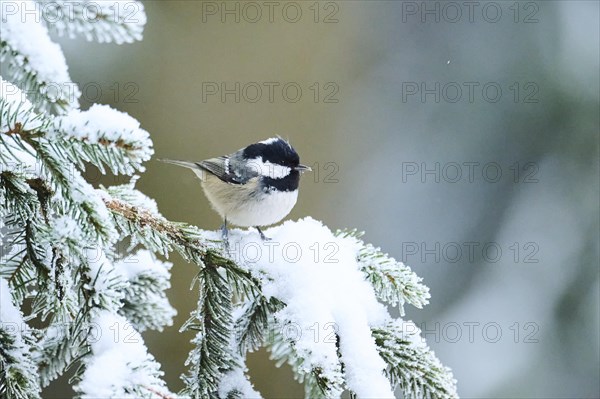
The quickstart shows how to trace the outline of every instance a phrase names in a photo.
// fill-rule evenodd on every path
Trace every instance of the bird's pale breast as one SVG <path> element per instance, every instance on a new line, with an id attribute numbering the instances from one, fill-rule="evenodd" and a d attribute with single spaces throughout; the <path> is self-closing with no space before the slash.
<path id="1" fill-rule="evenodd" d="M 232 184 L 224 182 L 208 172 L 202 181 L 203 189 L 213 208 L 223 217 L 233 224 L 246 227 L 255 226 L 267 226 L 278 222 L 290 213 L 297 200 L 298 191 L 281 191 L 273 190 L 265 191 L 259 187 L 259 177 L 253 178 L 244 184 Z"/>

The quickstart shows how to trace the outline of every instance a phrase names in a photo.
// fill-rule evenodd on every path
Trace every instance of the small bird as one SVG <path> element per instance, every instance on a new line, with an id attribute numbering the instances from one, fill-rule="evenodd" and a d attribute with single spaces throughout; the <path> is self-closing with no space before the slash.
<path id="1" fill-rule="evenodd" d="M 305 171 L 311 171 L 310 167 L 300 164 L 298 154 L 290 144 L 279 136 L 252 144 L 231 154 L 196 162 L 162 159 L 160 161 L 192 169 L 200 179 L 204 192 L 215 211 L 223 218 L 222 235 L 226 247 L 228 247 L 228 223 L 244 227 L 255 227 L 263 240 L 268 240 L 259 227 L 271 225 L 278 222 L 287 216 L 297 202 L 300 174 Z"/>

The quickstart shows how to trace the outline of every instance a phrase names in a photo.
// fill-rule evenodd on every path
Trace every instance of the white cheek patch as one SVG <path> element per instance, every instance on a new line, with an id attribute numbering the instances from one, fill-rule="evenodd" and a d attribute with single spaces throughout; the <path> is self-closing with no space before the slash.
<path id="1" fill-rule="evenodd" d="M 287 176 L 291 173 L 291 168 L 269 162 L 265 162 L 259 158 L 254 159 L 247 160 L 247 167 L 263 176 L 269 177 L 275 179 L 279 179 Z"/>

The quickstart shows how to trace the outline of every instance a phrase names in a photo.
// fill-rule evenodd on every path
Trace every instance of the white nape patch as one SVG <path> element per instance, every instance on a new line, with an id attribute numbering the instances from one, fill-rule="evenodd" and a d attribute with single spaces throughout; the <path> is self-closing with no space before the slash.
<path id="1" fill-rule="evenodd" d="M 291 168 L 269 162 L 265 162 L 260 158 L 253 159 L 249 159 L 247 162 L 247 168 L 254 171 L 258 173 L 262 176 L 269 177 L 275 179 L 279 179 L 287 176 L 291 173 Z"/>
<path id="2" fill-rule="evenodd" d="M 279 137 L 273 137 L 275 138 L 270 138 L 259 142 L 260 144 L 264 144 L 267 145 L 278 141 L 281 140 Z"/>
<path id="3" fill-rule="evenodd" d="M 226 157 L 224 161 L 226 175 L 230 173 L 230 161 L 229 157 Z"/>

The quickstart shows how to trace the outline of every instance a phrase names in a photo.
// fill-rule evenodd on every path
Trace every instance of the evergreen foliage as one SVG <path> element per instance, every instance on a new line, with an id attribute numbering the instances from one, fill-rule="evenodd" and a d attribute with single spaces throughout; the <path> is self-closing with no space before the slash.
<path id="1" fill-rule="evenodd" d="M 86 39 L 120 44 L 139 40 L 146 19 L 140 2 L 98 2 L 93 21 L 85 11 L 86 2 L 52 1 L 53 7 L 26 1 L 2 12 L 0 55 L 3 76 L 0 80 L 0 300 L 0 396 L 8 398 L 40 398 L 40 390 L 71 368 L 77 370 L 71 381 L 78 397 L 174 397 L 162 380 L 160 366 L 148 352 L 139 333 L 171 325 L 175 312 L 167 300 L 171 265 L 156 258 L 176 251 L 199 269 L 193 287 L 198 295 L 198 305 L 182 329 L 196 332 L 181 397 L 202 398 L 228 398 L 257 396 L 248 380 L 245 359 L 247 352 L 266 346 L 278 364 L 289 363 L 297 379 L 305 384 L 307 397 L 336 397 L 351 389 L 346 361 L 351 354 L 342 331 L 335 336 L 334 356 L 326 366 L 308 358 L 319 347 L 299 348 L 297 342 L 282 334 L 282 327 L 291 322 L 290 312 L 295 305 L 273 295 L 264 285 L 277 284 L 276 277 L 228 254 L 214 234 L 183 223 L 170 222 L 161 216 L 154 201 L 135 189 L 136 175 L 153 153 L 151 138 L 134 119 L 107 106 L 95 105 L 85 111 L 78 109 L 78 89 L 70 83 L 62 49 L 48 38 L 48 30 L 72 37 L 82 34 Z M 419 332 L 412 323 L 389 318 L 385 324 L 369 325 L 370 339 L 387 368 L 378 371 L 389 379 L 390 387 L 399 387 L 405 397 L 457 397 L 453 376 L 418 337 Z M 428 303 L 429 290 L 409 268 L 361 240 L 356 231 L 337 231 L 336 236 L 354 258 L 363 279 L 369 283 L 372 294 L 383 303 L 402 308 L 407 303 L 419 308 Z M 104 172 L 131 176 L 130 184 L 95 188 L 81 175 L 89 164 Z M 38 20 L 25 18 L 20 6 L 38 10 Z M 123 345 L 131 335 L 136 339 L 133 345 Z"/>

